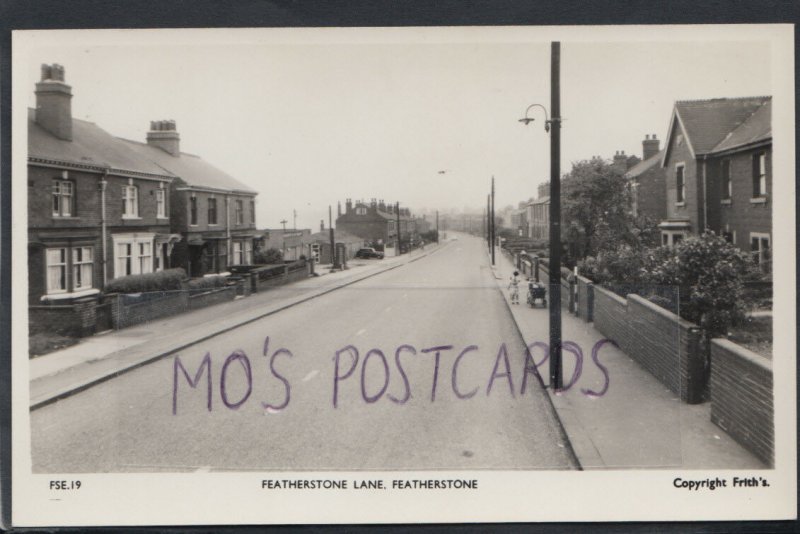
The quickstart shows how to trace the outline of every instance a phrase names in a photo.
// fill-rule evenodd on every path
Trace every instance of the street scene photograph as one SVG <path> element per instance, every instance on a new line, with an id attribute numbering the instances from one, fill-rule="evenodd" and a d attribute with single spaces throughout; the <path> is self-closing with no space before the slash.
<path id="1" fill-rule="evenodd" d="M 793 102 L 778 96 L 772 42 L 743 34 L 643 40 L 543 38 L 485 39 L 422 28 L 413 40 L 386 33 L 252 32 L 245 38 L 196 38 L 192 31 L 104 32 L 93 40 L 55 33 L 26 41 L 25 61 L 15 64 L 15 142 L 22 152 L 12 175 L 20 221 L 14 239 L 26 243 L 26 259 L 14 257 L 15 302 L 28 301 L 15 342 L 15 362 L 26 361 L 32 474 L 398 471 L 451 471 L 734 470 L 767 474 L 776 468 L 776 408 L 773 365 L 786 369 L 794 352 L 773 351 L 774 251 L 793 257 L 793 234 L 773 232 L 780 194 L 794 191 L 794 170 L 773 164 L 773 122 L 794 112 Z M 691 477 L 682 477 L 674 488 L 688 489 Z M 775 133 L 781 150 L 794 142 Z"/>

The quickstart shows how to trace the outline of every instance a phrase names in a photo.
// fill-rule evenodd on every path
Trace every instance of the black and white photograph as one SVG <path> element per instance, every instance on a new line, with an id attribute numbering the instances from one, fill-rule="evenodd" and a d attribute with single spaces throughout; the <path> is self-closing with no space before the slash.
<path id="1" fill-rule="evenodd" d="M 15 31 L 13 54 L 13 279 L 14 515 L 23 524 L 129 524 L 504 521 L 789 518 L 796 509 L 794 40 L 790 25 L 644 27 L 366 28 Z M 575 495 L 569 506 L 554 495 Z"/>

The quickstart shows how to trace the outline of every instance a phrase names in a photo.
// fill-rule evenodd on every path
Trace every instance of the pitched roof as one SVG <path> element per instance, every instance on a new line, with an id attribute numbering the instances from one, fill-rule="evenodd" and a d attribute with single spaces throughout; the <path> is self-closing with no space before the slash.
<path id="1" fill-rule="evenodd" d="M 656 166 L 660 163 L 666 149 L 664 148 L 657 153 L 646 160 L 639 162 L 625 173 L 625 176 L 633 178 L 639 176 L 648 170 Z"/>
<path id="2" fill-rule="evenodd" d="M 718 144 L 714 147 L 713 152 L 720 152 L 768 140 L 772 138 L 771 124 L 771 100 L 768 100 L 759 108 L 743 123 L 737 128 L 731 132 Z"/>
<path id="3" fill-rule="evenodd" d="M 125 143 L 91 122 L 72 118 L 72 142 L 57 138 L 35 122 L 35 110 L 28 109 L 28 157 L 49 160 L 66 164 L 107 168 L 111 171 L 123 171 L 153 175 L 166 178 L 174 178 L 172 174 L 149 159 L 138 154 Z"/>
<path id="4" fill-rule="evenodd" d="M 352 234 L 343 230 L 335 229 L 334 234 L 335 242 L 363 243 L 365 239 Z M 327 229 L 303 237 L 304 241 L 308 242 L 321 241 L 328 243 L 330 240 L 329 230 Z"/>
<path id="5" fill-rule="evenodd" d="M 160 167 L 179 177 L 190 186 L 225 191 L 241 192 L 251 194 L 257 194 L 257 192 L 234 178 L 195 155 L 181 152 L 179 156 L 173 156 L 161 149 L 144 143 L 119 138 L 141 157 L 147 158 Z"/>
<path id="6" fill-rule="evenodd" d="M 725 98 L 706 100 L 679 101 L 675 103 L 675 113 L 683 126 L 687 136 L 696 156 L 711 152 L 732 132 L 744 124 L 761 108 L 771 100 L 771 96 L 757 96 L 759 97 Z"/>
<path id="7" fill-rule="evenodd" d="M 384 211 L 377 209 L 376 212 L 379 216 L 389 220 L 397 220 L 397 214 L 393 212 L 392 213 Z M 415 217 L 401 214 L 400 216 L 400 220 L 411 220 Z"/>

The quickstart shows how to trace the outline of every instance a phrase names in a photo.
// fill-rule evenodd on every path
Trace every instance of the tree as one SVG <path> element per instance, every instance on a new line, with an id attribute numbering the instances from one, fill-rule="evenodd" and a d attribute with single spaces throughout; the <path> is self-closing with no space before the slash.
<path id="1" fill-rule="evenodd" d="M 283 255 L 282 251 L 276 248 L 270 248 L 268 249 L 260 249 L 256 252 L 255 257 L 255 263 L 260 264 L 279 264 L 283 263 Z"/>
<path id="2" fill-rule="evenodd" d="M 569 256 L 568 261 L 574 263 L 578 260 L 594 254 L 602 247 L 615 248 L 616 243 L 607 242 L 624 239 L 630 232 L 630 196 L 626 181 L 620 169 L 602 158 L 596 157 L 591 159 L 574 163 L 571 171 L 562 181 L 561 209 L 562 213 L 562 239 L 565 243 Z"/>

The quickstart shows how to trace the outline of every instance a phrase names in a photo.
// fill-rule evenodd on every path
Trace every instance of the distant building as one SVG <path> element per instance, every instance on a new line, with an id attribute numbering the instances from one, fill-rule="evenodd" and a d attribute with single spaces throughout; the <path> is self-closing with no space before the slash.
<path id="1" fill-rule="evenodd" d="M 170 190 L 171 231 L 184 237 L 172 250 L 172 266 L 184 268 L 190 276 L 197 277 L 212 273 L 222 273 L 227 271 L 229 265 L 244 265 L 253 263 L 254 240 L 256 236 L 255 203 L 256 192 L 221 170 L 213 166 L 198 156 L 180 151 L 180 137 L 174 121 L 153 121 L 147 136 L 147 143 L 125 140 L 131 149 L 176 176 Z"/>
<path id="2" fill-rule="evenodd" d="M 549 239 L 549 211 L 550 201 L 549 196 L 544 195 L 530 202 L 527 207 L 528 215 L 529 237 L 537 239 Z M 540 186 L 539 193 L 542 193 L 542 189 Z"/>
<path id="3" fill-rule="evenodd" d="M 372 244 L 385 245 L 393 245 L 398 235 L 397 226 L 398 218 L 400 225 L 399 235 L 402 242 L 412 241 L 417 239 L 416 219 L 412 216 L 409 209 L 401 207 L 398 215 L 396 205 L 373 199 L 368 203 L 361 201 L 354 202 L 347 198 L 345 205 L 345 212 L 339 214 L 336 220 L 336 229 L 359 237 Z"/>
<path id="4" fill-rule="evenodd" d="M 265 250 L 272 248 L 282 251 L 283 259 L 289 261 L 299 260 L 301 255 L 308 257 L 307 242 L 311 233 L 311 229 L 301 229 L 297 230 L 287 229 L 267 229 L 258 231 L 262 235 L 261 248 Z"/>
<path id="5" fill-rule="evenodd" d="M 320 231 L 303 237 L 305 247 L 309 251 L 305 254 L 310 258 L 313 257 L 316 263 L 325 264 L 331 264 L 332 260 L 329 231 L 322 227 Z M 345 250 L 345 260 L 349 260 L 353 258 L 358 250 L 366 245 L 365 239 L 351 234 L 336 227 L 334 234 L 335 244 L 343 246 Z"/>
<path id="6" fill-rule="evenodd" d="M 685 101 L 675 102 L 661 165 L 666 173 L 666 218 L 660 223 L 663 244 L 672 245 L 687 235 L 699 233 L 707 229 L 724 236 L 742 250 L 749 251 L 766 272 L 771 269 L 770 255 L 772 223 L 771 213 L 772 165 L 771 96 Z"/>

